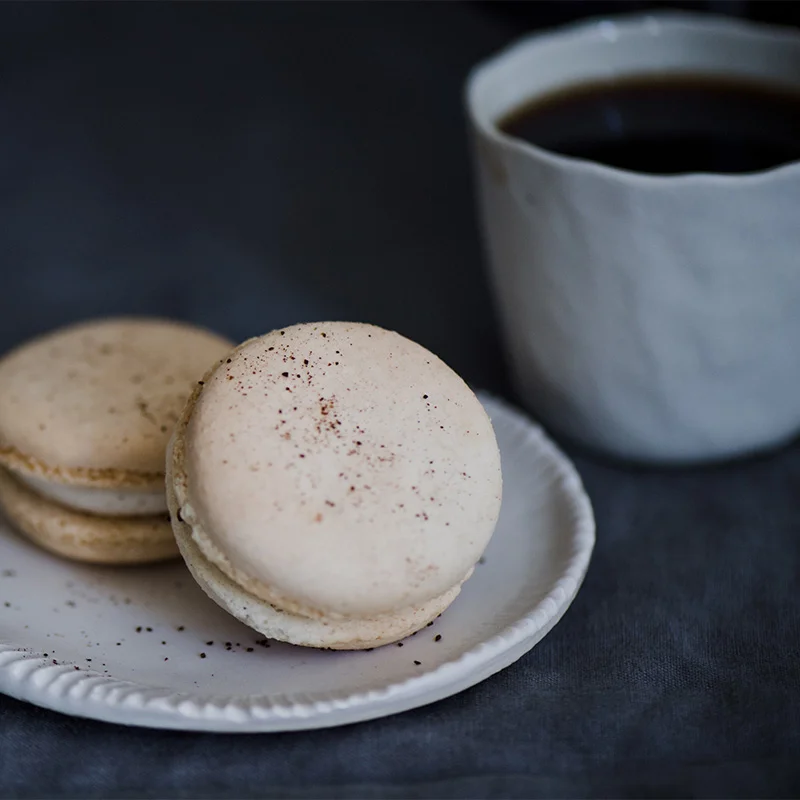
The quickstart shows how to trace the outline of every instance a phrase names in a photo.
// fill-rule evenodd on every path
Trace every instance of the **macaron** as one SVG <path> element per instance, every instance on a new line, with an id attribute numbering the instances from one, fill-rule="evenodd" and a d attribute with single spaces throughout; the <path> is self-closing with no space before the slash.
<path id="1" fill-rule="evenodd" d="M 432 352 L 397 333 L 362 323 L 328 322 L 291 326 L 242 343 L 208 373 L 190 397 L 175 428 L 167 459 L 167 495 L 176 540 L 192 575 L 207 594 L 229 613 L 267 637 L 305 646 L 338 649 L 364 649 L 391 643 L 414 633 L 447 609 L 472 573 L 495 528 L 501 506 L 502 484 L 500 455 L 490 419 L 476 396 L 462 379 Z"/>
<path id="2" fill-rule="evenodd" d="M 113 564 L 142 563 L 178 555 L 169 520 L 165 489 L 165 457 L 168 441 L 187 398 L 210 365 L 220 360 L 234 345 L 227 339 L 192 325 L 153 318 L 109 318 L 76 324 L 39 337 L 12 350 L 0 360 L 0 505 L 11 522 L 43 548 L 76 560 Z"/>

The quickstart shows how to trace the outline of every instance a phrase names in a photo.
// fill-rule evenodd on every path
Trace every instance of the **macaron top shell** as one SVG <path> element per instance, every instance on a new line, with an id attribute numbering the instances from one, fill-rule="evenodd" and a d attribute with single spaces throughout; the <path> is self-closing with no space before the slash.
<path id="1" fill-rule="evenodd" d="M 211 332 L 186 324 L 157 319 L 120 318 L 97 320 L 64 328 L 19 346 L 0 360 L 0 462 L 19 472 L 42 475 L 52 480 L 80 485 L 156 487 L 163 484 L 165 450 L 170 436 L 184 405 L 198 379 L 233 347 L 231 343 Z"/>
<path id="2" fill-rule="evenodd" d="M 291 598 L 299 607 L 336 615 L 369 617 L 426 602 L 463 582 L 489 542 L 499 513 L 502 487 L 499 452 L 491 423 L 477 397 L 454 371 L 424 348 L 398 334 L 366 324 L 334 322 L 292 326 L 241 344 L 199 387 L 176 430 L 172 465 L 175 490 L 179 505 L 206 557 L 269 588 L 274 596 Z"/>

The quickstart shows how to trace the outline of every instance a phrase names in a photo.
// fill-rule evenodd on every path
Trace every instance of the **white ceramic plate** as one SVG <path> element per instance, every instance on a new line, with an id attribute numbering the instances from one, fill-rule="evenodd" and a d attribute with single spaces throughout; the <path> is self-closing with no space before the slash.
<path id="1" fill-rule="evenodd" d="M 147 568 L 104 568 L 75 565 L 44 553 L 0 523 L 0 692 L 69 714 L 126 724 L 190 730 L 254 732 L 291 730 L 339 725 L 397 713 L 450 696 L 485 679 L 520 658 L 555 625 L 577 593 L 588 566 L 594 542 L 594 522 L 591 507 L 575 469 L 535 425 L 500 401 L 483 396 L 500 444 L 504 477 L 504 499 L 499 523 L 485 557 L 452 606 L 432 625 L 398 645 L 362 652 L 317 651 L 266 641 L 222 611 L 195 585 L 181 562 Z"/>

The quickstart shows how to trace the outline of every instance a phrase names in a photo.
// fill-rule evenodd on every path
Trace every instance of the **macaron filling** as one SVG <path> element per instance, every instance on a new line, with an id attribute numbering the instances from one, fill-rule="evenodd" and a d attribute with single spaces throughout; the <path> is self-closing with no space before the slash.
<path id="1" fill-rule="evenodd" d="M 104 488 L 70 485 L 53 482 L 39 476 L 12 471 L 19 480 L 39 495 L 75 510 L 106 516 L 150 516 L 168 513 L 166 496 L 163 490 L 142 490 L 119 488 Z"/>

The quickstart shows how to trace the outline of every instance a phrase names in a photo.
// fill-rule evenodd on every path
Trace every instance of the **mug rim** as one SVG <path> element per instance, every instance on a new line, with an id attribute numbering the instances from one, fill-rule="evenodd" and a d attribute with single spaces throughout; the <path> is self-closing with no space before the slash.
<path id="1" fill-rule="evenodd" d="M 786 25 L 757 22 L 706 12 L 664 10 L 592 16 L 520 37 L 476 64 L 470 70 L 464 84 L 464 99 L 471 125 L 482 134 L 504 148 L 535 156 L 550 165 L 600 177 L 621 179 L 630 182 L 654 185 L 696 184 L 703 185 L 742 185 L 793 177 L 800 172 L 800 158 L 769 168 L 741 173 L 705 172 L 699 171 L 671 174 L 648 173 L 610 165 L 582 157 L 565 155 L 502 132 L 496 120 L 486 121 L 476 111 L 477 102 L 475 96 L 479 82 L 499 65 L 523 51 L 546 44 L 600 36 L 611 26 L 626 33 L 654 36 L 653 29 L 689 29 L 713 34 L 738 35 L 788 43 L 800 49 L 800 30 Z M 800 94 L 800 78 L 797 83 Z"/>

